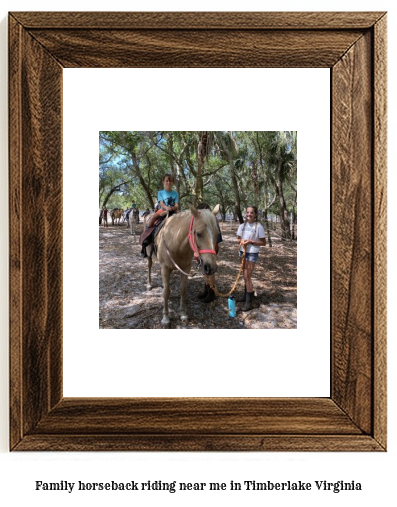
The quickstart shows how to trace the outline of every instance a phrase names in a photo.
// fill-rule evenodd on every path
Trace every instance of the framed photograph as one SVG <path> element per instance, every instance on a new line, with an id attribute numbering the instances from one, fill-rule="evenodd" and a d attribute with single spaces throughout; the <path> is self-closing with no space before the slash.
<path id="1" fill-rule="evenodd" d="M 19 451 L 386 451 L 386 420 L 386 12 L 249 13 L 17 12 L 9 14 L 10 238 L 10 450 Z M 63 398 L 63 116 L 63 68 L 129 68 L 327 68 L 331 70 L 331 362 L 330 397 L 277 398 L 215 397 Z M 330 331 L 320 328 L 315 331 L 320 336 Z"/>

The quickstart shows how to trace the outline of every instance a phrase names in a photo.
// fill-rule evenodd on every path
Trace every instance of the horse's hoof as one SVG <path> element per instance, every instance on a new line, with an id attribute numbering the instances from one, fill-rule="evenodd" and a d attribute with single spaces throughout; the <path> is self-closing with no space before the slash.
<path id="1" fill-rule="evenodd" d="M 146 287 L 149 291 L 150 290 L 154 287 L 150 284 L 147 284 Z"/>
<path id="2" fill-rule="evenodd" d="M 186 315 L 181 315 L 181 321 L 183 322 L 187 322 L 188 320 L 188 316 Z"/>
<path id="3" fill-rule="evenodd" d="M 166 317 L 164 316 L 161 322 L 162 325 L 165 326 L 170 324 L 170 320 L 169 317 Z"/>

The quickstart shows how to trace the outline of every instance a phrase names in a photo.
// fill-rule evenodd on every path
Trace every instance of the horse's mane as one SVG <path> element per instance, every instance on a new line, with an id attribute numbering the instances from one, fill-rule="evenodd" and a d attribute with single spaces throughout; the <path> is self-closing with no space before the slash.
<path id="1" fill-rule="evenodd" d="M 214 223 L 214 219 L 215 217 L 211 210 L 207 209 L 202 209 L 204 210 L 199 210 L 204 222 L 209 225 L 213 225 Z"/>
<path id="2" fill-rule="evenodd" d="M 214 216 L 211 210 L 207 209 L 200 209 L 198 211 L 204 222 L 208 225 L 213 225 L 213 218 Z M 177 216 L 183 217 L 187 217 L 191 218 L 192 214 L 190 210 L 186 210 L 177 214 Z"/>

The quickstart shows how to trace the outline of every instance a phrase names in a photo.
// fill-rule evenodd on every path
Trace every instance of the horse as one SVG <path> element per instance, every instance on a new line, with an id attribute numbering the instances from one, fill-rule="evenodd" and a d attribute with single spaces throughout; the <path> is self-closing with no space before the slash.
<path id="1" fill-rule="evenodd" d="M 167 219 L 154 240 L 154 252 L 151 256 L 151 246 L 147 247 L 148 259 L 148 270 L 147 289 L 152 288 L 151 276 L 152 256 L 160 263 L 163 286 L 163 297 L 164 303 L 162 325 L 170 324 L 168 305 L 170 294 L 170 273 L 176 269 L 180 271 L 180 316 L 182 322 L 186 322 L 188 318 L 186 310 L 186 294 L 189 274 L 192 266 L 193 254 L 199 261 L 201 269 L 205 275 L 213 275 L 217 270 L 215 246 L 219 232 L 215 216 L 218 212 L 219 204 L 212 210 L 197 210 L 194 206 L 189 204 L 189 210 L 173 215 Z"/>
<path id="2" fill-rule="evenodd" d="M 112 225 L 114 226 L 116 221 L 118 220 L 118 225 L 120 225 L 120 221 L 123 215 L 123 210 L 121 209 L 115 209 L 111 211 Z"/>
<path id="3" fill-rule="evenodd" d="M 128 218 L 127 219 L 127 226 L 130 230 L 130 235 L 135 235 L 136 228 L 135 226 L 140 223 L 139 222 L 139 210 L 135 208 L 131 208 L 127 213 Z"/>
<path id="4" fill-rule="evenodd" d="M 100 224 L 102 221 L 102 225 L 108 227 L 108 210 L 105 208 L 104 207 L 101 211 L 100 220 Z"/>

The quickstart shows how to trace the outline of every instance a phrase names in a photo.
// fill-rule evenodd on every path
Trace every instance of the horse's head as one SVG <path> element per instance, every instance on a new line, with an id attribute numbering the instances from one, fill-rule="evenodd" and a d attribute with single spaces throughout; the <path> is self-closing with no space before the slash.
<path id="1" fill-rule="evenodd" d="M 189 204 L 190 210 L 194 218 L 193 229 L 194 240 L 201 260 L 201 267 L 205 275 L 211 275 L 215 273 L 217 269 L 215 250 L 219 231 L 215 215 L 218 213 L 219 205 L 216 206 L 212 212 L 206 209 L 201 210 L 197 210 L 194 206 Z"/>

